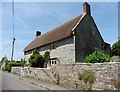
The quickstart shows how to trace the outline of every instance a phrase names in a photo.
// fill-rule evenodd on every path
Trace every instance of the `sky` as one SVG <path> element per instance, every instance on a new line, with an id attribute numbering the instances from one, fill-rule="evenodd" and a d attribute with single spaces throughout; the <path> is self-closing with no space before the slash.
<path id="1" fill-rule="evenodd" d="M 41 31 L 42 33 L 43 34 L 57 27 L 62 24 L 79 15 L 82 13 L 83 13 L 83 2 L 15 2 L 14 5 L 14 35 L 13 34 L 13 30 L 12 25 L 13 27 L 12 3 L 10 2 L 3 2 L 0 9 L 0 13 L 2 10 L 2 23 L 2 31 L 0 35 L 2 42 L 1 52 L 2 52 L 1 58 L 6 55 L 7 55 L 8 59 L 12 58 L 11 57 L 12 40 L 13 36 L 15 36 L 16 40 L 15 43 L 14 60 L 19 60 L 22 58 L 24 58 L 23 49 L 33 40 L 34 40 L 36 35 L 35 34 L 37 30 Z M 91 8 L 91 13 L 98 28 L 105 42 L 110 43 L 111 45 L 117 41 L 118 39 L 118 3 L 116 2 L 87 2 L 90 4 Z"/>
<path id="2" fill-rule="evenodd" d="M 118 38 L 120 41 L 120 2 L 119 0 L 118 7 Z"/>

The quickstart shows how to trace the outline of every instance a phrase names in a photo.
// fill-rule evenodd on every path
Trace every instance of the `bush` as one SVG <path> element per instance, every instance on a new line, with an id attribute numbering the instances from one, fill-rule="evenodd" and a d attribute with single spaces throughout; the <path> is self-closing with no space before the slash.
<path id="1" fill-rule="evenodd" d="M 11 67 L 20 66 L 24 66 L 24 62 L 22 61 L 8 61 L 5 66 L 5 70 L 9 72 L 11 71 Z"/>
<path id="2" fill-rule="evenodd" d="M 29 59 L 31 66 L 32 67 L 43 67 L 44 63 L 44 58 L 43 60 L 42 54 L 41 56 L 37 50 L 34 50 L 32 55 L 31 55 Z"/>
<path id="3" fill-rule="evenodd" d="M 93 72 L 89 70 L 86 70 L 81 73 L 78 72 L 78 78 L 79 80 L 83 80 L 85 82 L 83 83 L 88 83 L 92 84 L 94 81 L 94 73 Z"/>
<path id="4" fill-rule="evenodd" d="M 85 57 L 84 62 L 87 63 L 97 63 L 110 62 L 111 59 L 109 55 L 106 54 L 102 51 L 94 51 L 93 53 Z"/>
<path id="5" fill-rule="evenodd" d="M 83 75 L 82 80 L 83 78 L 84 83 L 88 83 L 87 82 L 91 84 L 94 82 L 94 76 L 93 72 L 89 70 L 85 70 L 82 75 Z"/>
<path id="6" fill-rule="evenodd" d="M 45 52 L 43 56 L 41 55 L 40 54 L 38 50 L 36 49 L 32 52 L 34 53 L 30 56 L 29 60 L 31 68 L 32 67 L 38 67 L 43 68 L 47 67 L 47 63 L 50 58 L 50 52 L 48 51 Z"/>
<path id="7" fill-rule="evenodd" d="M 5 66 L 5 71 L 6 71 L 10 72 L 11 71 L 11 67 L 12 67 L 10 63 L 8 61 Z"/>
<path id="8" fill-rule="evenodd" d="M 116 55 L 116 56 L 120 56 L 120 40 L 118 41 L 112 45 L 112 47 L 111 52 L 113 56 Z"/>

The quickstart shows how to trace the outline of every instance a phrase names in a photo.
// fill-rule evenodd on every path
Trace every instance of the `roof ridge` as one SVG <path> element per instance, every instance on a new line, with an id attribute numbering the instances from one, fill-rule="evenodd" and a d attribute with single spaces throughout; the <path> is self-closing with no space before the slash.
<path id="1" fill-rule="evenodd" d="M 83 16 L 81 13 L 82 16 L 78 21 L 74 27 L 73 27 L 72 31 L 77 27 L 80 22 L 86 14 L 87 13 L 83 13 Z"/>

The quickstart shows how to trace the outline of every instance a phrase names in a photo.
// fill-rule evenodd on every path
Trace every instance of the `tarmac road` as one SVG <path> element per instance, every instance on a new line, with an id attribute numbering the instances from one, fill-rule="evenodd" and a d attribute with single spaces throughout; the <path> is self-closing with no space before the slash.
<path id="1" fill-rule="evenodd" d="M 2 75 L 2 78 L 0 77 L 0 83 L 2 80 L 2 90 L 46 90 L 46 89 L 32 84 L 26 82 L 22 80 L 20 80 L 12 76 L 8 73 L 4 72 L 0 72 L 0 76 Z"/>

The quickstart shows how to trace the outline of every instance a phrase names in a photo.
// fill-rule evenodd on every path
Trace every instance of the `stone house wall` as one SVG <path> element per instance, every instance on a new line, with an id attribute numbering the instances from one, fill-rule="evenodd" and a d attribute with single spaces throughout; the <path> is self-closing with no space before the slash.
<path id="1" fill-rule="evenodd" d="M 46 51 L 50 51 L 50 57 L 53 58 L 57 58 L 58 62 L 58 64 L 70 64 L 75 63 L 75 46 L 73 37 L 72 36 L 61 40 L 47 45 L 37 49 L 39 50 L 39 51 L 42 56 L 45 52 Z M 31 53 L 30 53 L 26 55 L 24 55 L 25 60 L 28 61 L 28 60 L 30 56 L 31 54 L 32 56 L 32 50 Z"/>
<path id="2" fill-rule="evenodd" d="M 88 14 L 84 15 L 84 16 L 80 22 L 77 26 L 75 30 L 75 51 L 76 61 L 78 62 L 83 61 L 84 57 L 89 54 L 95 50 L 101 50 L 105 51 L 101 48 L 104 48 L 101 46 L 105 43 L 104 42 L 99 32 L 93 19 L 89 14 Z"/>

